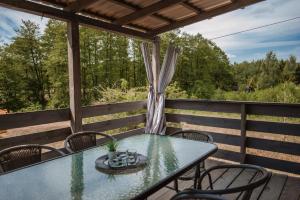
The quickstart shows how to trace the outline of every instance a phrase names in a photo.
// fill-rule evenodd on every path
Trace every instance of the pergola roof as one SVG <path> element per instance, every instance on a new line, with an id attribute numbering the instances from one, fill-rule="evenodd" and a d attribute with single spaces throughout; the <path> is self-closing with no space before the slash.
<path id="1" fill-rule="evenodd" d="M 0 5 L 33 13 L 45 16 L 58 18 L 67 20 L 76 19 L 82 24 L 116 32 L 122 33 L 133 36 L 141 37 L 147 39 L 151 39 L 155 36 L 164 32 L 168 31 L 219 15 L 228 12 L 262 1 L 263 0 L 45 0 L 41 1 L 35 0 L 28 1 L 24 0 L 0 0 Z"/>

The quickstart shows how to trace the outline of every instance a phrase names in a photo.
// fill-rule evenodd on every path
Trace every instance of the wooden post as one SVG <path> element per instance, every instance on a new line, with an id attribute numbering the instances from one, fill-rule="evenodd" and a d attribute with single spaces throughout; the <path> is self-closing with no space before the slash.
<path id="1" fill-rule="evenodd" d="M 247 140 L 246 133 L 246 127 L 247 115 L 246 106 L 243 102 L 241 105 L 241 128 L 240 126 L 241 134 L 241 141 L 240 150 L 241 158 L 240 163 L 245 163 L 246 159 L 246 144 Z"/>
<path id="2" fill-rule="evenodd" d="M 153 43 L 152 61 L 152 68 L 154 77 L 154 84 L 155 98 L 157 102 L 158 85 L 159 76 L 160 72 L 160 39 L 158 36 L 154 38 Z"/>
<path id="3" fill-rule="evenodd" d="M 68 22 L 67 26 L 68 44 L 68 58 L 69 80 L 69 85 L 70 105 L 71 129 L 73 133 L 77 132 L 82 130 L 82 121 L 81 98 L 81 84 L 80 61 L 80 48 L 79 41 L 80 43 L 79 36 L 79 24 L 76 18 Z"/>

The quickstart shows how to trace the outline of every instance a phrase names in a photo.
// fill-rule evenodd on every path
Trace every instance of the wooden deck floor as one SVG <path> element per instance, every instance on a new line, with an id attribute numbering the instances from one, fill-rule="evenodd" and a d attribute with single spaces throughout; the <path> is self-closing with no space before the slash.
<path id="1" fill-rule="evenodd" d="M 300 200 L 300 178 L 279 174 L 273 173 L 271 177 L 268 182 L 264 185 L 256 189 L 251 196 L 251 200 Z M 248 183 L 253 176 L 253 172 L 249 171 L 242 171 L 234 169 L 236 170 L 221 171 L 212 175 L 213 180 L 216 187 L 223 188 L 227 186 L 233 187 L 234 185 L 239 184 Z M 148 200 L 166 200 L 170 199 L 174 194 L 175 196 L 175 191 L 167 188 L 163 188 L 154 194 L 149 197 Z M 180 190 L 191 187 L 194 183 L 191 181 L 180 181 L 179 186 Z M 222 164 L 221 162 L 213 160 L 206 160 L 206 166 L 208 167 L 220 164 Z M 225 196 L 226 198 L 231 200 L 235 200 L 240 198 L 240 194 L 233 194 L 235 195 Z M 169 185 L 173 187 L 173 183 Z"/>

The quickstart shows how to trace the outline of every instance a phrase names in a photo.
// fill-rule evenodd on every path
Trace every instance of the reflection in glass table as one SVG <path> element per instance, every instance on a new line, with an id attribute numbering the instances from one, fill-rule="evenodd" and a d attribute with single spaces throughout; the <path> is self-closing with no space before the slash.
<path id="1" fill-rule="evenodd" d="M 153 193 L 173 180 L 173 179 L 202 161 L 217 150 L 216 145 L 202 142 L 164 136 L 142 134 L 120 140 L 119 149 L 125 149 L 134 148 L 139 153 L 148 157 L 148 163 L 146 167 L 136 173 L 112 175 L 99 172 L 95 167 L 95 161 L 98 157 L 106 154 L 107 150 L 103 147 L 97 147 L 42 163 L 35 165 L 0 176 L 0 199 L 8 199 L 13 200 L 26 199 L 30 200 L 67 199 L 85 200 L 94 199 L 116 200 L 117 199 L 141 199 Z"/>

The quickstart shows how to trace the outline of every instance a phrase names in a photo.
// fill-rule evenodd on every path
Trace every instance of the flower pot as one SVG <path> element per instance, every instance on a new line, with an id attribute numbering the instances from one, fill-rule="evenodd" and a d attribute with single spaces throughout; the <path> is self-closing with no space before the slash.
<path id="1" fill-rule="evenodd" d="M 108 154 L 108 159 L 110 160 L 114 159 L 116 155 L 116 151 L 109 151 Z"/>

